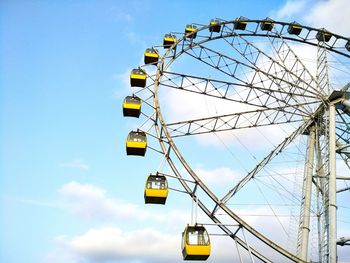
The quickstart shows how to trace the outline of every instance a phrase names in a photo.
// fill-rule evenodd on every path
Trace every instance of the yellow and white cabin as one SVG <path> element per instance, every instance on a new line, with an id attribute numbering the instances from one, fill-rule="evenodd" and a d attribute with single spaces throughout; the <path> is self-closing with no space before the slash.
<path id="1" fill-rule="evenodd" d="M 147 64 L 155 64 L 157 63 L 159 59 L 159 55 L 158 50 L 151 48 L 147 48 L 145 52 L 144 53 L 144 63 Z"/>
<path id="2" fill-rule="evenodd" d="M 209 235 L 204 226 L 198 225 L 190 226 L 192 225 L 187 225 L 182 235 L 182 252 L 184 260 L 206 260 L 210 255 L 211 248 Z"/>
<path id="3" fill-rule="evenodd" d="M 265 19 L 265 20 L 261 22 L 260 26 L 261 30 L 266 31 L 271 31 L 273 29 L 274 25 L 274 21 L 272 19 L 268 18 Z"/>
<path id="4" fill-rule="evenodd" d="M 163 40 L 163 45 L 165 49 L 169 48 L 174 44 L 177 42 L 176 36 L 171 34 L 165 34 Z"/>
<path id="5" fill-rule="evenodd" d="M 139 97 L 133 95 L 133 96 L 126 96 L 123 102 L 123 116 L 126 117 L 134 117 L 138 118 L 140 116 L 141 110 L 141 100 Z"/>
<path id="6" fill-rule="evenodd" d="M 289 25 L 288 30 L 287 30 L 289 34 L 298 35 L 300 34 L 302 30 L 302 26 L 299 24 L 295 22 L 293 22 L 293 23 Z"/>
<path id="7" fill-rule="evenodd" d="M 316 35 L 316 39 L 320 42 L 327 42 L 331 39 L 332 35 L 331 33 L 325 30 L 321 31 L 319 31 Z"/>
<path id="8" fill-rule="evenodd" d="M 139 68 L 132 70 L 130 76 L 130 83 L 132 87 L 143 87 L 143 89 L 146 85 L 146 83 L 147 75 L 145 71 Z"/>
<path id="9" fill-rule="evenodd" d="M 234 25 L 234 29 L 237 30 L 245 30 L 248 23 L 247 18 L 241 16 L 241 17 L 235 19 Z"/>
<path id="10" fill-rule="evenodd" d="M 144 196 L 145 202 L 147 204 L 165 204 L 168 194 L 168 185 L 166 177 L 162 175 L 156 174 L 153 174 L 149 175 L 146 181 Z"/>
<path id="11" fill-rule="evenodd" d="M 214 32 L 218 33 L 222 30 L 221 29 L 220 21 L 215 19 L 211 19 L 209 26 L 209 30 L 210 32 Z"/>
<path id="12" fill-rule="evenodd" d="M 190 25 L 186 25 L 185 30 L 185 35 L 190 38 L 195 39 L 197 35 L 197 26 L 189 24 Z"/>
<path id="13" fill-rule="evenodd" d="M 126 142 L 126 149 L 127 155 L 133 155 L 140 156 L 144 156 L 146 152 L 147 144 L 147 139 L 146 134 L 144 131 L 138 130 L 136 131 L 131 131 L 128 136 Z"/>

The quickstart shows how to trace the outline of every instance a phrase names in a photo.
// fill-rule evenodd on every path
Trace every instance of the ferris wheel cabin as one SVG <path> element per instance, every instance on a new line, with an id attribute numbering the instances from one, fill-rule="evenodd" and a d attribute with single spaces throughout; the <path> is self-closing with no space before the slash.
<path id="1" fill-rule="evenodd" d="M 128 134 L 126 142 L 126 149 L 127 155 L 145 156 L 147 145 L 147 139 L 146 134 L 144 131 L 138 130 L 136 131 L 132 131 Z"/>
<path id="2" fill-rule="evenodd" d="M 300 34 L 302 30 L 302 26 L 299 24 L 295 22 L 294 22 L 289 25 L 287 30 L 289 34 L 298 35 Z"/>
<path id="3" fill-rule="evenodd" d="M 327 42 L 331 39 L 332 35 L 331 33 L 325 30 L 321 30 L 323 31 L 319 31 L 316 35 L 316 39 L 320 42 Z"/>
<path id="4" fill-rule="evenodd" d="M 244 17 L 240 17 L 236 19 L 234 23 L 234 29 L 237 30 L 245 30 L 248 23 L 247 20 L 248 19 Z"/>
<path id="5" fill-rule="evenodd" d="M 166 177 L 162 175 L 156 174 L 153 174 L 149 175 L 146 181 L 145 191 L 144 194 L 145 204 L 165 204 L 168 194 L 168 185 Z"/>
<path id="6" fill-rule="evenodd" d="M 171 33 L 169 34 L 165 34 L 163 40 L 163 45 L 165 49 L 171 48 L 170 47 L 174 44 L 175 44 L 177 40 L 175 35 L 172 35 Z"/>
<path id="7" fill-rule="evenodd" d="M 220 21 L 215 19 L 211 19 L 209 26 L 209 30 L 210 32 L 214 32 L 218 33 L 222 30 L 221 29 Z"/>
<path id="8" fill-rule="evenodd" d="M 193 226 L 187 225 L 182 235 L 182 252 L 184 260 L 206 260 L 210 255 L 211 246 L 210 243 L 209 235 L 204 226 L 196 225 Z"/>
<path id="9" fill-rule="evenodd" d="M 134 117 L 139 118 L 141 111 L 141 100 L 139 97 L 133 95 L 133 96 L 126 96 L 123 102 L 123 116 L 126 117 Z"/>
<path id="10" fill-rule="evenodd" d="M 190 25 L 186 25 L 185 30 L 185 35 L 188 35 L 189 38 L 195 39 L 197 35 L 196 30 L 197 32 L 197 26 L 189 24 Z"/>
<path id="11" fill-rule="evenodd" d="M 147 64 L 155 64 L 157 63 L 159 59 L 159 55 L 158 50 L 151 48 L 147 48 L 145 52 L 144 53 L 144 63 Z"/>
<path id="12" fill-rule="evenodd" d="M 268 18 L 265 19 L 265 20 L 261 22 L 260 27 L 262 31 L 272 31 L 272 30 L 274 26 L 274 21 L 272 19 Z"/>
<path id="13" fill-rule="evenodd" d="M 144 88 L 146 86 L 146 82 L 147 76 L 145 71 L 139 68 L 138 68 L 131 70 L 130 79 L 130 83 L 132 87 L 140 87 Z"/>

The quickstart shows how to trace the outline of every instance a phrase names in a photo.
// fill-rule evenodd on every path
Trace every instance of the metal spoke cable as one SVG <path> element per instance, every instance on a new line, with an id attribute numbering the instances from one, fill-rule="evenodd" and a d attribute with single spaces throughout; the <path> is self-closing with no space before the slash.
<path id="1" fill-rule="evenodd" d="M 248 172 L 248 171 L 243 164 L 240 159 L 236 157 L 236 156 L 231 150 L 225 142 L 221 138 L 215 131 L 214 133 L 217 138 L 225 148 L 235 160 L 239 163 L 246 173 Z M 209 112 L 209 108 L 208 103 L 205 97 L 204 96 L 206 105 L 207 112 Z M 215 109 L 217 115 L 218 111 L 215 105 Z"/>
<path id="2" fill-rule="evenodd" d="M 301 200 L 299 199 L 295 196 L 289 193 L 290 195 L 285 194 L 281 193 L 278 193 L 281 195 L 286 199 L 292 203 L 292 204 L 296 205 L 300 205 Z M 276 187 L 274 184 L 272 185 L 267 182 L 264 181 L 260 178 L 256 178 L 255 177 L 256 181 L 258 181 L 262 184 L 269 188 L 270 190 L 275 191 L 276 191 L 275 187 Z"/>
<path id="3" fill-rule="evenodd" d="M 255 180 L 257 179 L 253 178 L 253 180 L 256 184 L 259 190 L 259 191 L 267 203 L 270 209 L 273 213 L 275 217 L 281 226 L 286 235 L 289 236 L 289 235 L 279 218 L 275 212 L 273 208 L 270 204 L 260 187 L 259 184 L 257 184 Z"/>
<path id="4" fill-rule="evenodd" d="M 222 69 L 223 66 L 219 67 L 220 66 L 215 66 L 215 64 L 211 64 L 200 57 L 196 57 L 195 55 L 190 53 L 188 51 L 185 53 L 194 58 L 197 59 L 206 64 L 229 76 L 239 81 L 242 81 L 236 77 L 236 76 L 232 74 L 232 72 L 229 67 L 231 65 L 229 64 L 225 64 L 226 66 L 224 67 L 228 69 L 228 72 Z M 309 111 L 302 106 L 303 105 L 298 105 L 298 107 L 297 107 L 294 105 L 292 105 L 296 110 L 302 112 L 307 115 L 309 114 Z M 272 93 L 266 93 L 266 95 L 275 99 L 279 106 L 282 106 L 281 103 L 286 104 L 282 101 Z M 243 81 L 244 84 L 248 85 L 252 85 L 253 88 L 255 86 L 246 81 L 245 82 Z M 205 51 L 206 53 L 208 48 L 201 46 L 201 48 L 205 49 Z M 239 64 L 242 64 L 240 61 Z M 193 50 L 190 51 L 193 52 Z M 263 88 L 266 89 L 266 88 L 267 87 Z"/>
<path id="5" fill-rule="evenodd" d="M 262 50 L 257 48 L 256 46 L 245 39 L 245 38 L 238 35 L 244 42 L 245 40 L 246 45 L 248 45 L 257 50 L 257 53 L 262 55 L 270 61 L 265 63 L 270 63 L 269 65 L 275 64 L 277 65 L 286 72 L 290 73 L 290 74 L 294 75 L 294 73 L 289 71 L 289 70 L 282 65 L 279 61 L 273 60 L 273 58 L 267 54 Z M 250 60 L 248 60 L 248 56 L 243 56 L 245 55 L 241 53 L 242 56 L 246 58 L 249 62 L 254 64 L 254 62 Z M 237 50 L 235 47 L 224 38 L 228 44 L 236 50 Z M 296 76 L 300 81 L 303 81 L 300 77 Z M 305 92 L 312 92 L 306 89 L 305 89 Z M 279 80 L 283 82 L 283 78 Z M 315 93 L 316 96 L 317 93 Z M 299 88 L 301 88 L 300 86 Z M 314 91 L 316 92 L 316 90 Z"/>

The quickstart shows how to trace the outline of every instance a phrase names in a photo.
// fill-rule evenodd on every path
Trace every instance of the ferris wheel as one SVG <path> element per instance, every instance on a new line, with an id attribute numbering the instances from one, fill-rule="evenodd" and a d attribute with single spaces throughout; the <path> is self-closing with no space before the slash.
<path id="1" fill-rule="evenodd" d="M 271 19 L 255 20 L 240 17 L 231 21 L 213 19 L 206 25 L 192 23 L 187 25 L 182 32 L 173 32 L 164 35 L 163 44 L 146 49 L 144 56 L 144 64 L 132 70 L 130 77 L 132 93 L 123 100 L 123 116 L 144 119 L 143 123 L 136 129 L 130 132 L 126 140 L 127 155 L 147 156 L 146 149 L 160 153 L 161 166 L 146 178 L 144 197 L 147 204 L 165 204 L 170 190 L 182 192 L 192 198 L 194 215 L 198 206 L 207 217 L 207 222 L 199 222 L 192 218 L 191 224 L 184 226 L 182 252 L 184 260 L 205 260 L 211 255 L 211 233 L 219 228 L 222 234 L 232 239 L 237 249 L 237 258 L 242 262 L 337 262 L 342 260 L 341 250 L 350 244 L 350 238 L 340 231 L 350 212 L 345 200 L 349 200 L 350 184 L 350 45 L 350 39 L 326 30 L 304 26 L 296 22 L 288 23 L 275 21 Z M 195 156 L 203 159 L 205 163 L 217 163 L 221 161 L 236 167 L 238 172 L 218 187 L 226 171 L 222 170 L 210 179 L 195 163 Z M 220 151 L 213 147 L 215 143 L 220 145 Z M 268 230 L 262 222 L 271 224 Z"/>

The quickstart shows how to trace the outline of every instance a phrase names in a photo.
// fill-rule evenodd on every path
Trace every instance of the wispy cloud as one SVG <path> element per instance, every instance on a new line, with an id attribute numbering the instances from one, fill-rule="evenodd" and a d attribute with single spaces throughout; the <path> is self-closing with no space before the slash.
<path id="1" fill-rule="evenodd" d="M 61 163 L 60 166 L 62 167 L 73 168 L 81 170 L 85 170 L 86 171 L 90 169 L 90 165 L 87 163 L 82 159 L 77 159 L 70 162 Z"/>
<path id="2" fill-rule="evenodd" d="M 108 197 L 105 189 L 89 184 L 82 184 L 75 182 L 71 182 L 62 186 L 58 193 L 65 199 L 65 207 L 74 215 L 82 219 L 89 220 L 121 221 L 126 220 L 146 221 L 165 222 L 169 220 L 180 222 L 185 222 L 188 217 L 182 211 L 176 210 L 167 211 L 159 214 L 155 214 L 146 209 L 142 208 L 135 204 L 120 199 Z"/>
<path id="3" fill-rule="evenodd" d="M 85 260 L 89 262 L 120 262 L 125 263 L 136 262 L 140 263 L 157 262 L 166 262 L 173 263 L 182 261 L 181 244 L 181 232 L 174 234 L 163 233 L 160 228 L 156 229 L 150 228 L 141 228 L 131 231 L 127 231 L 115 226 L 107 226 L 109 227 L 92 228 L 80 235 L 72 236 L 59 236 L 54 238 L 58 248 L 56 252 L 51 252 L 47 258 L 53 262 L 59 262 L 59 258 L 70 259 L 70 262 L 85 262 Z M 238 260 L 238 256 L 232 248 L 232 240 L 224 237 L 211 236 L 212 248 L 211 255 L 207 262 L 219 262 L 226 263 Z M 248 255 L 243 255 L 243 258 L 248 260 Z"/>
<path id="4" fill-rule="evenodd" d="M 201 176 L 202 179 L 208 182 L 212 182 L 219 183 L 219 184 L 224 183 L 231 182 L 238 177 L 240 173 L 237 171 L 235 171 L 228 167 L 221 167 L 210 170 L 205 169 L 202 167 L 198 167 L 200 168 L 195 169 L 196 173 Z"/>
<path id="5" fill-rule="evenodd" d="M 305 10 L 304 17 L 305 21 L 310 24 L 317 27 L 323 27 L 335 33 L 342 34 L 346 36 L 350 36 L 350 30 L 349 26 L 350 22 L 349 9 L 349 0 L 333 0 L 331 1 L 318 1 L 311 9 Z"/>
<path id="6" fill-rule="evenodd" d="M 52 251 L 47 255 L 46 260 L 52 262 L 59 262 L 63 260 L 74 263 L 83 262 L 107 262 L 111 261 L 124 262 L 178 262 L 182 260 L 180 247 L 181 241 L 181 231 L 178 231 L 178 227 L 185 226 L 188 220 L 187 211 L 173 210 L 160 213 L 153 213 L 135 204 L 115 198 L 109 197 L 105 189 L 91 184 L 83 184 L 76 182 L 71 182 L 62 186 L 59 191 L 60 195 L 66 199 L 66 208 L 80 219 L 107 219 L 108 225 L 93 227 L 81 234 L 68 236 L 60 235 L 55 238 L 56 250 Z M 234 212 L 239 215 L 255 228 L 267 235 L 274 241 L 285 245 L 286 237 L 282 230 L 282 224 L 286 230 L 290 223 L 288 217 L 281 216 L 273 217 L 271 208 L 267 206 L 261 207 L 233 207 Z M 212 236 L 212 254 L 208 262 L 230 262 L 238 256 L 232 252 L 232 239 Z M 236 177 L 235 172 L 229 169 L 222 168 L 207 171 L 202 168 L 201 175 L 207 173 L 209 181 L 211 176 L 224 174 L 227 179 Z M 288 208 L 280 206 L 275 212 L 279 215 L 289 213 Z M 125 222 L 133 224 L 133 230 L 127 230 L 124 226 Z M 210 227 L 210 233 L 222 233 L 218 228 Z M 145 222 L 152 222 L 162 228 L 148 225 L 142 227 Z M 205 217 L 198 222 L 208 222 L 209 219 Z M 163 227 L 170 222 L 172 227 Z"/>
<path id="7" fill-rule="evenodd" d="M 55 240 L 64 245 L 76 254 L 81 256 L 94 262 L 107 262 L 111 260 L 118 260 L 122 261 L 126 260 L 129 262 L 142 259 L 152 259 L 151 262 L 166 262 L 170 259 L 174 259 L 181 260 L 181 254 L 174 248 L 179 247 L 181 235 L 170 235 L 153 229 L 147 228 L 126 232 L 117 227 L 103 227 L 101 228 L 92 228 L 82 235 L 69 238 L 60 236 Z"/>
<path id="8" fill-rule="evenodd" d="M 297 15 L 302 12 L 305 8 L 307 3 L 311 1 L 307 0 L 289 0 L 285 2 L 285 3 L 280 9 L 274 12 L 272 12 L 272 16 L 277 19 L 289 19 L 296 16 Z"/>
<path id="9" fill-rule="evenodd" d="M 296 20 L 309 26 L 312 26 L 320 28 L 325 28 L 335 33 L 342 34 L 346 36 L 350 36 L 350 30 L 349 26 L 350 20 L 350 16 L 348 15 L 349 5 L 349 0 L 331 0 L 327 1 L 315 0 L 289 0 L 279 9 L 271 12 L 271 16 L 276 19 L 281 20 Z"/>

